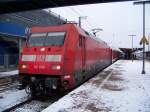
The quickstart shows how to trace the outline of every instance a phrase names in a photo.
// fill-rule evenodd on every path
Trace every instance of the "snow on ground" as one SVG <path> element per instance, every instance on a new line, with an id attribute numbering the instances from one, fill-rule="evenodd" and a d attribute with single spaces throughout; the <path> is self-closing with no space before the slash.
<path id="1" fill-rule="evenodd" d="M 18 74 L 18 70 L 12 70 L 14 71 L 4 72 L 0 72 L 0 78 L 4 77 L 9 76 L 17 75 Z"/>
<path id="2" fill-rule="evenodd" d="M 46 108 L 47 106 L 48 108 L 48 105 L 52 104 L 48 101 L 42 101 L 44 102 L 34 100 L 32 101 L 31 102 L 24 105 L 10 112 L 39 112 Z"/>
<path id="3" fill-rule="evenodd" d="M 133 62 L 129 60 L 119 60 L 111 66 L 106 69 L 90 80 L 71 92 L 67 95 L 57 101 L 44 110 L 42 111 L 45 112 L 101 112 L 99 111 L 106 112 L 150 112 L 150 62 L 146 62 L 146 74 L 141 74 L 142 68 L 142 61 L 134 60 Z M 103 80 L 106 79 L 105 81 Z"/>
<path id="4" fill-rule="evenodd" d="M 26 90 L 19 90 L 17 91 L 8 91 L 1 93 L 0 94 L 0 112 L 15 105 L 21 103 L 19 102 L 25 101 L 28 97 L 28 96 L 25 91 Z"/>

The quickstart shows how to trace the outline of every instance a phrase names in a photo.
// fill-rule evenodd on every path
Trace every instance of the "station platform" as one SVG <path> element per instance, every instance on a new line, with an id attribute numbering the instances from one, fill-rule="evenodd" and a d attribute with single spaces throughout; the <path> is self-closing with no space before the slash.
<path id="1" fill-rule="evenodd" d="M 130 60 L 119 60 L 101 72 L 91 79 L 86 82 L 82 85 L 63 97 L 42 111 L 43 112 L 150 112 L 150 62 L 146 61 L 145 69 L 146 73 L 147 74 L 141 74 L 142 68 L 142 61 L 140 60 L 134 60 L 133 62 Z"/>
<path id="2" fill-rule="evenodd" d="M 18 75 L 18 70 L 11 70 L 13 71 L 4 72 L 0 72 L 0 78 L 2 78 L 14 76 Z"/>

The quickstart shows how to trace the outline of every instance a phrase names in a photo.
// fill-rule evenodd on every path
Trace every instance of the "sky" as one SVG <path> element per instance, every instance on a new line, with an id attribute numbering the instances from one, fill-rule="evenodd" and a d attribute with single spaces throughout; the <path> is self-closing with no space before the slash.
<path id="1" fill-rule="evenodd" d="M 136 47 L 143 47 L 139 45 L 140 38 L 141 40 L 143 33 L 142 34 L 143 30 L 142 31 L 143 25 L 142 6 L 140 5 L 133 5 L 133 2 L 129 1 L 131 2 L 121 2 L 109 3 L 93 4 L 83 5 L 64 7 L 55 8 L 47 9 L 58 14 L 65 18 L 69 21 L 74 21 L 78 22 L 78 17 L 81 16 L 86 16 L 86 19 L 82 19 L 82 26 L 85 30 L 90 31 L 95 28 L 100 28 L 104 30 L 96 34 L 100 38 L 105 41 L 110 45 L 116 47 L 122 47 L 131 48 L 132 46 L 132 40 L 130 36 L 127 36 L 132 34 L 136 35 L 133 39 L 134 43 L 133 46 Z M 150 4 L 147 4 L 146 7 L 146 27 L 145 25 L 146 31 L 146 36 L 148 39 L 148 36 L 150 32 Z"/>

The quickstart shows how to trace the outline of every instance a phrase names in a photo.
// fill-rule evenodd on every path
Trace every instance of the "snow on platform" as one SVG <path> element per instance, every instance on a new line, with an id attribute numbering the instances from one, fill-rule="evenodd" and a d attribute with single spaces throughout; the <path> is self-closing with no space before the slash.
<path id="1" fill-rule="evenodd" d="M 17 104 L 19 104 L 19 103 L 27 100 L 28 96 L 25 91 L 26 90 L 20 90 L 16 91 L 9 91 L 1 93 L 0 94 L 0 112 Z"/>
<path id="2" fill-rule="evenodd" d="M 4 72 L 0 72 L 0 78 L 6 77 L 13 76 L 18 74 L 18 70 L 12 70 L 14 71 Z"/>
<path id="3" fill-rule="evenodd" d="M 150 62 L 146 62 L 146 74 L 141 74 L 142 68 L 142 61 L 134 60 L 133 62 L 129 60 L 120 60 L 115 63 L 96 76 L 85 83 L 65 96 L 54 103 L 44 110 L 41 112 L 150 112 Z"/>

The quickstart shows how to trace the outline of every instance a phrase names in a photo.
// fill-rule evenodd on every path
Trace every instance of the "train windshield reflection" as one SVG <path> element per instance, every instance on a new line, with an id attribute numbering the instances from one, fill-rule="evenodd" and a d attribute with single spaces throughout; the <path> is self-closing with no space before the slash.
<path id="1" fill-rule="evenodd" d="M 37 33 L 31 34 L 30 38 L 29 36 L 28 44 L 30 47 L 35 46 L 41 46 L 56 45 L 63 45 L 65 37 L 66 32 L 50 32 L 48 33 Z"/>
<path id="2" fill-rule="evenodd" d="M 45 43 L 46 47 L 48 45 L 63 45 L 65 36 L 66 33 L 64 32 L 49 32 L 47 37 L 45 41 Z"/>
<path id="3" fill-rule="evenodd" d="M 31 46 L 43 46 L 44 45 L 44 41 L 46 36 L 46 33 L 33 33 L 35 34 L 31 34 L 30 38 L 29 36 L 28 45 Z"/>

